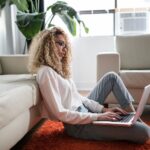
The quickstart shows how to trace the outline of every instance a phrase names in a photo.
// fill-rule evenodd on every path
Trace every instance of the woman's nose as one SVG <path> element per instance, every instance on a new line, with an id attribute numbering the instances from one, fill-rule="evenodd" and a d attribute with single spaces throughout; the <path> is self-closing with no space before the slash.
<path id="1" fill-rule="evenodd" d="M 67 48 L 65 47 L 63 47 L 63 52 L 66 52 L 67 50 Z"/>

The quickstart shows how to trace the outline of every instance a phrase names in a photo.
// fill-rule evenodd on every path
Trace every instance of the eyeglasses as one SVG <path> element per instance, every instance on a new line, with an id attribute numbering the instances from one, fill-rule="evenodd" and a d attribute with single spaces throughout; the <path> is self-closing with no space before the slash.
<path id="1" fill-rule="evenodd" d="M 66 48 L 67 47 L 65 43 L 63 42 L 65 41 L 55 41 L 55 43 L 56 43 L 60 46 L 64 48 Z"/>

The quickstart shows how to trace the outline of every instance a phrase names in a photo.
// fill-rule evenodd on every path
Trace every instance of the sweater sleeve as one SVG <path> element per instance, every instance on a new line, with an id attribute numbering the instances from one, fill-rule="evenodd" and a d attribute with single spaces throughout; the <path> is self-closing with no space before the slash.
<path id="1" fill-rule="evenodd" d="M 56 73 L 47 67 L 41 69 L 37 76 L 37 79 L 40 89 L 44 102 L 48 112 L 49 115 L 51 112 L 54 117 L 55 115 L 55 118 L 63 122 L 69 123 L 72 124 L 85 124 L 92 123 L 92 121 L 97 120 L 98 114 L 96 113 L 85 113 L 74 111 L 67 109 L 65 109 L 61 103 L 61 98 L 59 90 L 59 81 L 57 77 L 58 76 L 57 73 Z"/>
<path id="2" fill-rule="evenodd" d="M 72 85 L 74 89 L 80 96 L 83 104 L 89 109 L 93 112 L 96 113 L 101 113 L 103 108 L 104 108 L 104 106 L 93 100 L 83 96 L 79 94 L 73 81 L 72 80 Z"/>

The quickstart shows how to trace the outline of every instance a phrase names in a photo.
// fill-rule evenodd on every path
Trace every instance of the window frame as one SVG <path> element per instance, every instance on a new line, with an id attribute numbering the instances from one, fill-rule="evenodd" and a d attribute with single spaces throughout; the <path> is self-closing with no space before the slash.
<path id="1" fill-rule="evenodd" d="M 114 0 L 114 9 L 102 9 L 88 10 L 80 10 L 79 13 L 80 15 L 84 15 L 89 14 L 87 15 L 92 14 L 90 15 L 97 14 L 111 14 L 109 13 L 113 14 L 113 35 L 111 36 L 116 36 L 117 34 L 116 27 L 117 29 L 116 20 L 116 12 L 119 8 L 118 7 L 118 1 L 120 0 Z M 142 10 L 146 9 L 146 7 L 140 8 L 137 7 L 137 10 L 140 9 L 138 10 L 142 9 L 140 10 L 144 9 Z M 150 7 L 149 9 L 149 14 L 150 12 Z M 123 9 L 120 8 L 122 11 L 124 8 Z M 81 32 L 80 35 L 82 35 Z M 126 8 L 129 9 L 131 8 Z"/>

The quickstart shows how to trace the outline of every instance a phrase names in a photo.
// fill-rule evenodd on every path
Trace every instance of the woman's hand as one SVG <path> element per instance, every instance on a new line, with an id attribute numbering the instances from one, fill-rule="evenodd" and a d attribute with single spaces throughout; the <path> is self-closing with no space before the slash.
<path id="1" fill-rule="evenodd" d="M 106 121 L 115 121 L 121 119 L 120 115 L 114 112 L 107 111 L 109 112 L 100 113 L 98 116 L 97 120 L 100 120 L 103 121 L 101 120 Z"/>
<path id="2" fill-rule="evenodd" d="M 99 113 L 98 120 L 113 121 L 111 120 L 115 121 L 121 119 L 121 116 L 119 115 L 125 115 L 128 113 L 122 109 L 118 107 L 115 107 L 111 108 L 103 108 L 102 112 L 100 115 Z"/>
<path id="3" fill-rule="evenodd" d="M 111 108 L 103 108 L 102 113 L 108 112 L 112 112 L 116 113 L 120 115 L 126 115 L 128 113 L 126 111 L 118 107 L 113 107 Z"/>

